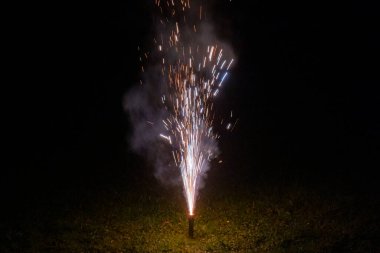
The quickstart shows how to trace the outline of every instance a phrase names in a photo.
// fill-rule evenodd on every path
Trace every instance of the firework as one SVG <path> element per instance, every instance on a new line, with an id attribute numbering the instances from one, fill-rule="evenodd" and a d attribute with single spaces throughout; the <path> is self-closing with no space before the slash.
<path id="1" fill-rule="evenodd" d="M 202 41 L 200 33 L 205 14 L 203 5 L 193 6 L 190 0 L 170 0 L 164 1 L 154 0 L 160 14 L 159 27 L 160 32 L 155 39 L 156 54 L 160 60 L 161 70 L 161 77 L 165 84 L 165 91 L 161 98 L 162 104 L 166 110 L 168 116 L 161 121 L 166 131 L 161 133 L 160 137 L 170 145 L 173 159 L 176 166 L 180 169 L 189 215 L 189 235 L 193 238 L 194 214 L 195 204 L 200 178 L 207 169 L 211 160 L 217 156 L 217 147 L 216 142 L 219 137 L 215 132 L 213 126 L 215 119 L 213 99 L 218 95 L 227 76 L 234 59 L 225 58 L 223 54 L 223 48 L 214 40 L 209 44 Z"/>
<path id="2" fill-rule="evenodd" d="M 194 217 L 193 215 L 189 215 L 188 219 L 189 223 L 188 234 L 189 232 L 189 237 L 192 238 L 194 237 Z"/>

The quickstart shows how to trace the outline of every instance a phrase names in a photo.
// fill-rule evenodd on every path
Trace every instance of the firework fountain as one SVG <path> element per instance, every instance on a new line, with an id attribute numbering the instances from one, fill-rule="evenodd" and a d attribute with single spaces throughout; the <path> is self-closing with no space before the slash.
<path id="1" fill-rule="evenodd" d="M 189 236 L 193 238 L 194 228 L 194 209 L 201 178 L 208 169 L 209 162 L 217 156 L 217 140 L 219 136 L 214 130 L 213 125 L 216 120 L 215 117 L 213 99 L 217 97 L 232 65 L 234 60 L 228 57 L 224 57 L 224 47 L 209 35 L 206 41 L 203 35 L 207 27 L 205 7 L 201 0 L 196 1 L 188 0 L 154 0 L 159 13 L 158 26 L 158 34 L 154 40 L 155 49 L 151 55 L 155 55 L 159 61 L 161 82 L 165 84 L 161 96 L 161 106 L 165 111 L 164 118 L 153 124 L 162 124 L 162 131 L 158 134 L 161 139 L 167 143 L 170 148 L 172 158 L 176 167 L 180 169 L 184 192 L 187 204 L 189 223 Z"/>

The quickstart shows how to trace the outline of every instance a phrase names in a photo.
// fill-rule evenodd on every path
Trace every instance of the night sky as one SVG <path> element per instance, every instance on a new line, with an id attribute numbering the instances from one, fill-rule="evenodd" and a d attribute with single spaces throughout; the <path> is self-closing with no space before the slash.
<path id="1" fill-rule="evenodd" d="M 380 127 L 379 116 L 380 103 L 379 74 L 379 42 L 376 7 L 368 1 L 348 1 L 342 4 L 319 1 L 227 1 L 214 1 L 211 16 L 218 37 L 233 46 L 237 61 L 216 103 L 219 108 L 228 112 L 232 109 L 240 120 L 234 132 L 223 134 L 220 145 L 224 163 L 209 176 L 218 174 L 248 181 L 261 177 L 271 180 L 288 180 L 296 178 L 311 185 L 323 185 L 328 183 L 355 191 L 379 192 L 378 184 Z M 11 79 L 3 80 L 6 116 L 3 122 L 6 126 L 5 159 L 1 174 L 1 193 L 6 203 L 21 203 L 31 195 L 50 197 L 59 192 L 78 185 L 98 185 L 109 183 L 123 175 L 126 184 L 136 180 L 140 174 L 153 174 L 153 169 L 148 163 L 141 169 L 144 159 L 131 151 L 128 142 L 131 132 L 128 116 L 123 109 L 123 97 L 131 87 L 138 84 L 140 77 L 137 46 L 149 50 L 154 32 L 151 0 L 82 5 L 64 3 L 45 6 L 22 6 L 12 21 L 10 53 Z"/>

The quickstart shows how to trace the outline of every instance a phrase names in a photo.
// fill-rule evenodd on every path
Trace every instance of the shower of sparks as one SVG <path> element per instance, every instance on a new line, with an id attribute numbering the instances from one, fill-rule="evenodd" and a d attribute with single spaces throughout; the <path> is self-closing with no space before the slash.
<path id="1" fill-rule="evenodd" d="M 159 136 L 171 146 L 173 159 L 176 166 L 180 168 L 189 214 L 193 216 L 200 177 L 207 167 L 209 162 L 216 157 L 215 150 L 216 141 L 219 137 L 213 130 L 214 117 L 213 100 L 218 95 L 222 86 L 228 75 L 228 71 L 233 63 L 234 59 L 226 59 L 223 55 L 223 48 L 215 42 L 215 44 L 206 45 L 197 41 L 200 26 L 206 14 L 202 5 L 192 6 L 190 0 L 154 0 L 160 12 L 160 24 L 162 33 L 154 40 L 157 52 L 160 57 L 161 71 L 162 77 L 166 85 L 166 92 L 161 96 L 161 101 L 169 116 L 161 121 L 166 131 Z M 230 130 L 233 126 L 228 122 L 226 129 Z"/>

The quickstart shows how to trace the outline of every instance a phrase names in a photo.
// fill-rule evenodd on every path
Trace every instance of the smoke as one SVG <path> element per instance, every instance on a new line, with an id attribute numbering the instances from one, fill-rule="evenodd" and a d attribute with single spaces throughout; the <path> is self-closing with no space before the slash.
<path id="1" fill-rule="evenodd" d="M 173 114 L 173 109 L 163 103 L 163 98 L 168 99 L 170 93 L 168 75 L 163 75 L 163 60 L 167 66 L 176 63 L 183 56 L 189 57 L 188 52 L 179 53 L 177 48 L 190 48 L 204 50 L 211 45 L 218 45 L 218 47 L 223 49 L 223 55 L 229 58 L 233 59 L 233 51 L 229 45 L 217 39 L 212 23 L 206 20 L 197 21 L 196 32 L 194 32 L 195 26 L 188 24 L 199 17 L 198 8 L 194 9 L 188 10 L 186 22 L 173 16 L 169 17 L 161 17 L 166 13 L 171 13 L 160 10 L 161 16 L 156 23 L 156 36 L 153 38 L 154 44 L 153 50 L 149 53 L 148 62 L 142 76 L 142 85 L 136 85 L 125 94 L 124 103 L 124 109 L 128 113 L 130 121 L 133 127 L 133 133 L 129 141 L 133 150 L 144 157 L 153 165 L 155 170 L 154 174 L 156 178 L 164 184 L 177 185 L 181 183 L 181 167 L 184 166 L 184 162 L 173 159 L 173 149 L 181 149 L 180 144 L 176 142 L 175 138 L 170 139 L 171 145 L 159 135 L 169 132 L 163 122 Z M 199 146 L 207 156 L 203 164 L 198 178 L 194 195 L 197 196 L 197 191 L 204 186 L 204 180 L 210 167 L 210 161 L 219 155 L 219 151 L 216 138 L 206 135 L 201 138 Z M 170 42 L 167 38 L 170 38 L 175 30 L 181 30 L 181 37 L 176 47 L 169 46 Z M 205 54 L 192 54 L 191 57 L 194 62 L 202 62 Z M 211 67 L 207 66 L 199 75 L 208 78 L 211 73 Z M 205 133 L 210 129 L 203 129 Z"/>
<path id="2" fill-rule="evenodd" d="M 124 110 L 128 113 L 130 122 L 133 128 L 133 132 L 129 140 L 131 146 L 134 151 L 145 158 L 154 166 L 155 170 L 154 174 L 157 179 L 166 184 L 172 184 L 177 185 L 180 181 L 180 175 L 178 171 L 175 167 L 171 157 L 170 147 L 158 136 L 165 131 L 162 120 L 168 117 L 168 113 L 163 107 L 159 100 L 164 89 L 163 81 L 157 74 L 157 66 L 150 67 L 144 76 L 144 85 L 137 85 L 130 89 L 124 98 Z"/>

